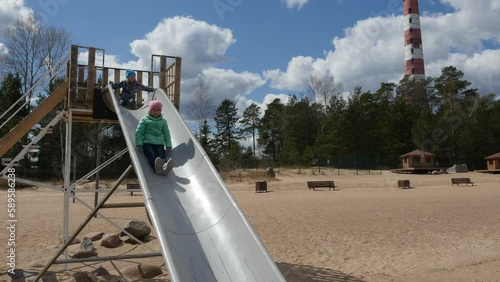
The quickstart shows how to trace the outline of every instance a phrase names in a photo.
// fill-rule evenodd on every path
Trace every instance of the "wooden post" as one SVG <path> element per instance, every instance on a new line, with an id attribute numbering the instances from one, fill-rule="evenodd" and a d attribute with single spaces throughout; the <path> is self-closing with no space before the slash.
<path id="1" fill-rule="evenodd" d="M 84 92 L 82 88 L 85 82 L 85 69 L 83 66 L 79 66 L 78 69 L 78 77 L 77 82 L 78 80 L 77 95 L 77 102 L 79 103 L 72 105 L 77 107 L 84 103 L 85 99 L 84 98 Z"/>
<path id="2" fill-rule="evenodd" d="M 180 101 L 181 81 L 181 59 L 180 57 L 176 57 L 175 62 L 175 81 L 174 100 L 174 104 L 179 111 L 180 108 Z"/>
<path id="3" fill-rule="evenodd" d="M 96 70 L 95 65 L 96 49 L 94 48 L 89 48 L 88 62 L 87 83 L 86 92 L 86 96 L 87 108 L 92 108 L 93 104 L 93 96 L 96 80 Z"/>
<path id="4" fill-rule="evenodd" d="M 142 106 L 142 92 L 140 89 L 137 93 L 137 98 L 136 103 L 137 101 L 137 106 Z M 143 72 L 141 71 L 137 71 L 137 79 L 138 83 L 142 84 L 143 80 Z"/>
<path id="5" fill-rule="evenodd" d="M 101 86 L 105 86 L 109 84 L 108 75 L 109 77 L 109 69 L 107 68 L 103 68 L 102 75 L 102 83 L 103 85 Z"/>
<path id="6" fill-rule="evenodd" d="M 152 70 L 151 72 L 148 72 L 148 84 L 149 86 L 153 86 L 154 82 L 153 77 L 154 79 L 154 75 Z"/>
<path id="7" fill-rule="evenodd" d="M 76 45 L 72 45 L 71 48 L 70 69 L 69 95 L 68 108 L 70 108 L 74 105 L 75 105 L 76 100 L 77 86 L 77 78 L 78 50 L 78 46 Z"/>
<path id="8" fill-rule="evenodd" d="M 165 90 L 166 88 L 166 80 L 167 62 L 167 57 L 165 56 L 160 56 L 160 67 L 159 84 L 159 88 Z"/>
<path id="9" fill-rule="evenodd" d="M 65 76 L 66 80 L 69 80 L 70 76 L 70 61 L 67 61 L 66 66 L 66 72 Z M 68 88 L 68 92 L 65 98 L 64 99 L 64 109 L 68 109 L 69 107 L 69 90 Z"/>
<path id="10" fill-rule="evenodd" d="M 66 70 L 65 77 L 67 80 L 70 76 L 70 61 L 67 61 L 66 66 Z"/>
<path id="11" fill-rule="evenodd" d="M 119 83 L 120 81 L 120 70 L 116 69 L 114 71 L 114 83 Z M 118 100 L 119 98 L 120 89 L 115 89 L 114 91 L 115 97 L 117 97 Z"/>

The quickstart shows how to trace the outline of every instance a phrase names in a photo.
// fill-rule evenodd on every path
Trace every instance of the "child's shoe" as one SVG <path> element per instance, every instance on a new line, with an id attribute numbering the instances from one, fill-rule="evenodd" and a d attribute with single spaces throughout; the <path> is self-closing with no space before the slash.
<path id="1" fill-rule="evenodd" d="M 163 172 L 161 172 L 165 175 L 167 175 L 175 165 L 175 161 L 171 158 L 164 164 L 163 164 L 162 168 Z"/>
<path id="2" fill-rule="evenodd" d="M 163 160 L 161 158 L 157 157 L 155 160 L 155 170 L 156 174 L 162 174 L 163 170 L 162 168 L 163 164 Z"/>

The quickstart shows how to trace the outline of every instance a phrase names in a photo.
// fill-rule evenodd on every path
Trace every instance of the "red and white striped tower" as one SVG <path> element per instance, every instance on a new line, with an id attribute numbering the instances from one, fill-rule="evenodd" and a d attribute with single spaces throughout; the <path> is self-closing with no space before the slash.
<path id="1" fill-rule="evenodd" d="M 410 76 L 411 78 L 420 79 L 425 78 L 425 73 L 422 44 L 422 38 L 420 24 L 419 5 L 417 0 L 404 0 L 404 10 L 405 22 L 404 26 L 405 42 L 405 74 Z"/>

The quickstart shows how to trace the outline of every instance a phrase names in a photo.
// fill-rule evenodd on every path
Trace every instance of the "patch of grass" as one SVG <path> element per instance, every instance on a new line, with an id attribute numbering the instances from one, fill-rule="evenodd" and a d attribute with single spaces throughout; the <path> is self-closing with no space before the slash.
<path id="1" fill-rule="evenodd" d="M 276 181 L 276 179 L 271 178 L 267 177 L 267 174 L 265 170 L 246 170 L 242 169 L 244 170 L 228 171 L 223 171 L 219 172 L 221 176 L 226 183 L 232 183 L 249 182 L 251 183 L 257 181 Z"/>

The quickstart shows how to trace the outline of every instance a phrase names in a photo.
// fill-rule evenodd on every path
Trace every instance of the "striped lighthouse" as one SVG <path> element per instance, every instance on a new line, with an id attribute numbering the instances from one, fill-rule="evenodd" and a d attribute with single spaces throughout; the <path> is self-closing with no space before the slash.
<path id="1" fill-rule="evenodd" d="M 422 38 L 420 24 L 419 5 L 417 0 L 404 0 L 404 16 L 405 52 L 405 74 L 412 78 L 419 79 L 425 78 L 425 73 L 422 44 Z"/>

